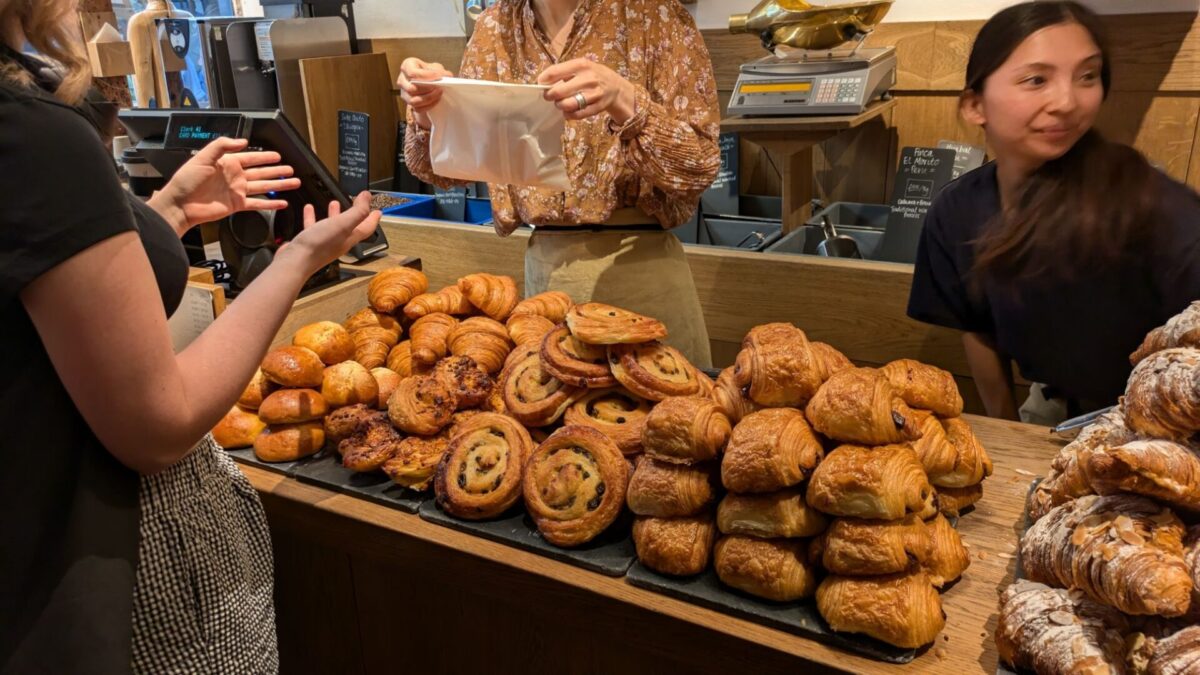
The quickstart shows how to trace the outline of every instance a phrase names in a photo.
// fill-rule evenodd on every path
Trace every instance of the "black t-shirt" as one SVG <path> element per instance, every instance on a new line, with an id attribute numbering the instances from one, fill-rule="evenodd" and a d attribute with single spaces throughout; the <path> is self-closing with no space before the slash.
<path id="1" fill-rule="evenodd" d="M 959 178 L 940 192 L 925 219 L 907 314 L 916 320 L 994 337 L 998 350 L 1014 359 L 1026 378 L 1049 385 L 1087 410 L 1114 404 L 1123 393 L 1131 368 L 1128 357 L 1150 331 L 1200 297 L 1200 198 L 1189 188 L 1160 173 L 1158 198 L 1162 220 L 1147 224 L 1144 252 L 1128 256 L 1130 262 L 1113 269 L 1096 269 L 1070 282 L 1024 279 L 1002 287 L 985 280 L 979 293 L 972 292 L 968 276 L 975 260 L 973 243 L 1001 209 L 995 165 L 990 163 Z"/>
<path id="2" fill-rule="evenodd" d="M 122 189 L 112 162 L 93 125 L 80 111 L 60 103 L 41 90 L 0 86 L 0 287 L 0 322 L 5 334 L 0 356 L 0 452 L 5 460 L 0 483 L 0 673 L 118 673 L 130 670 L 131 614 L 138 542 L 138 475 L 118 462 L 98 441 L 65 390 L 20 299 L 20 292 L 43 273 L 104 239 L 129 231 L 139 231 L 154 270 L 167 315 L 177 307 L 186 284 L 187 259 L 177 235 L 158 215 Z"/>

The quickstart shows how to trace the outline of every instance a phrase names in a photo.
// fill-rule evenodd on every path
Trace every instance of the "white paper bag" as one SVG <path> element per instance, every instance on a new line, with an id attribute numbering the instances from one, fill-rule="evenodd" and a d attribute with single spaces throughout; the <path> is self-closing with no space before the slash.
<path id="1" fill-rule="evenodd" d="M 430 153 L 433 171 L 443 177 L 500 184 L 537 187 L 565 191 L 571 188 L 562 157 L 563 114 L 555 105 L 542 97 L 547 86 L 514 84 L 456 78 L 444 78 L 423 84 L 443 89 L 442 100 L 428 112 L 431 120 Z"/>

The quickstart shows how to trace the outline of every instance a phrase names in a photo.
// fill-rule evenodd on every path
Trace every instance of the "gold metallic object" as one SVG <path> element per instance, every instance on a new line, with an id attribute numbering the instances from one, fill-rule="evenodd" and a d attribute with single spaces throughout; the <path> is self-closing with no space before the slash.
<path id="1" fill-rule="evenodd" d="M 882 20 L 890 8 L 893 0 L 861 0 L 834 5 L 816 6 L 802 0 L 762 0 L 750 13 L 730 15 L 729 27 L 730 33 L 757 33 L 768 50 L 773 50 L 778 44 L 806 50 L 825 50 L 834 48 L 852 40 L 861 40 Z"/>

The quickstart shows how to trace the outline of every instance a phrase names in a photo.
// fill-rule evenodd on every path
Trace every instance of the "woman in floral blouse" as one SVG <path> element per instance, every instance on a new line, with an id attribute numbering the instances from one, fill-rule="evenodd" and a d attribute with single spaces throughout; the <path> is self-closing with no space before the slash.
<path id="1" fill-rule="evenodd" d="M 497 233 L 505 237 L 523 223 L 535 226 L 525 257 L 525 295 L 552 290 L 566 291 L 577 301 L 597 300 L 655 316 L 667 323 L 671 342 L 700 367 L 712 365 L 708 339 L 695 286 L 680 241 L 668 231 L 690 219 L 719 168 L 719 118 L 716 88 L 708 52 L 694 21 L 677 0 L 500 0 L 480 16 L 463 58 L 461 77 L 515 83 L 552 85 L 545 97 L 562 110 L 567 121 L 563 141 L 564 159 L 573 188 L 569 193 L 530 187 L 489 185 Z M 411 57 L 403 62 L 398 83 L 409 111 L 405 151 L 408 168 L 424 181 L 446 188 L 457 182 L 433 174 L 429 154 L 429 110 L 440 101 L 440 90 L 419 83 L 453 75 L 440 65 Z"/>

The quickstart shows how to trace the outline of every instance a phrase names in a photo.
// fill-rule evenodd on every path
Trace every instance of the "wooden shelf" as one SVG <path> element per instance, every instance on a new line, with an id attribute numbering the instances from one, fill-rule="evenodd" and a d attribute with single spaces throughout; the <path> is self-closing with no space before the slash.
<path id="1" fill-rule="evenodd" d="M 753 133 L 764 132 L 830 132 L 842 131 L 858 127 L 896 106 L 898 100 L 894 99 L 871 102 L 864 111 L 856 115 L 771 117 L 758 117 L 732 116 L 721 120 L 721 132 Z"/>

